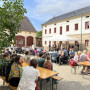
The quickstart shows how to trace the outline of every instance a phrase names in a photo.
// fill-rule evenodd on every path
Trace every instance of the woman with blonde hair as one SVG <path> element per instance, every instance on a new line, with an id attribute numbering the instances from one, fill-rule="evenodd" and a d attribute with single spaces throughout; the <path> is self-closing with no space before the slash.
<path id="1" fill-rule="evenodd" d="M 81 51 L 77 51 L 79 52 L 75 52 L 74 60 L 77 64 L 78 63 L 80 59 Z"/>
<path id="2" fill-rule="evenodd" d="M 80 56 L 80 61 L 78 62 L 82 62 L 87 60 L 87 50 L 84 50 L 82 54 Z"/>
<path id="3" fill-rule="evenodd" d="M 84 50 L 82 55 L 81 53 L 80 59 L 80 62 L 86 61 L 87 59 L 87 50 Z M 85 75 L 87 72 L 87 70 L 85 66 L 83 64 L 83 70 L 82 68 L 81 72 L 82 74 L 84 69 L 85 71 Z"/>

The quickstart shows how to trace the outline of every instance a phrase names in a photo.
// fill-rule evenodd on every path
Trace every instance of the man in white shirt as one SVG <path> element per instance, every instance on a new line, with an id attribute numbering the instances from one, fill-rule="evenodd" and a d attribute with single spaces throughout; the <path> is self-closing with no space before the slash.
<path id="1" fill-rule="evenodd" d="M 30 66 L 24 67 L 23 69 L 23 73 L 21 79 L 19 83 L 18 90 L 35 90 L 36 85 L 35 81 L 37 80 L 40 75 L 39 70 L 36 69 L 37 65 L 38 65 L 38 61 L 36 59 L 32 59 L 30 62 Z"/>

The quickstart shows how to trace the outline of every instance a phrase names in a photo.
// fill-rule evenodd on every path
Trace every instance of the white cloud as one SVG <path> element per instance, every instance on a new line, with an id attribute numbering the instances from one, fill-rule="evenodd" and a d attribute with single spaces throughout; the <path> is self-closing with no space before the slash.
<path id="1" fill-rule="evenodd" d="M 29 7 L 28 10 L 28 14 L 26 14 L 31 16 L 29 17 L 36 19 L 36 20 L 40 20 L 41 22 L 45 22 L 46 21 L 54 16 L 60 15 L 74 10 L 87 6 L 89 6 L 90 4 L 90 0 L 34 0 L 37 4 L 34 9 L 33 7 L 30 12 Z"/>

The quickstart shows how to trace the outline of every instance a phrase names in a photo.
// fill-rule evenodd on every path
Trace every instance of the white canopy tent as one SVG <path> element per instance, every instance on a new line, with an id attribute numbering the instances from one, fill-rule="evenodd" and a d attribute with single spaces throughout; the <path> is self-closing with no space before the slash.
<path id="1" fill-rule="evenodd" d="M 47 39 L 47 41 L 79 41 L 79 39 L 74 39 L 66 35 L 56 35 L 58 36 L 53 36 L 45 39 Z"/>

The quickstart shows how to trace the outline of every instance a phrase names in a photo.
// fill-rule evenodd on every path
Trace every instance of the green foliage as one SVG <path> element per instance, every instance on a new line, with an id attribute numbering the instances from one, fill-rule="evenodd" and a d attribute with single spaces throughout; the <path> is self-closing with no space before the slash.
<path id="1" fill-rule="evenodd" d="M 37 37 L 42 37 L 42 31 L 38 31 L 37 33 Z"/>
<path id="2" fill-rule="evenodd" d="M 23 1 L 21 0 L 0 0 L 1 1 L 2 1 L 5 3 L 1 6 L 3 7 L 0 7 L 0 49 L 4 48 L 2 47 L 7 47 L 11 45 L 15 39 L 15 35 L 19 32 L 21 25 L 22 24 L 20 24 L 22 20 L 24 17 L 24 13 L 26 13 L 26 9 L 24 8 L 23 7 Z"/>

